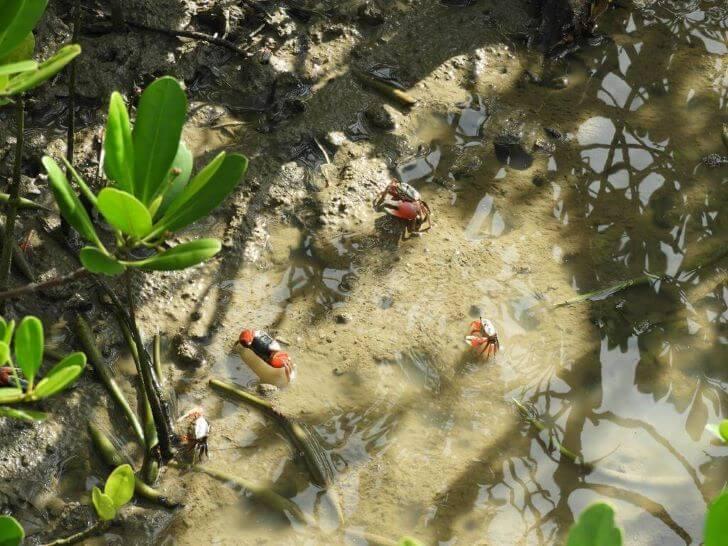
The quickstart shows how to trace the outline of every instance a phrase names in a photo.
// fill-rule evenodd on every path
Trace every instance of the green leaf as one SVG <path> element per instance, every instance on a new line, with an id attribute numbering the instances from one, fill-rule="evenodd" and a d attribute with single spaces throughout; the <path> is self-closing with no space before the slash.
<path id="1" fill-rule="evenodd" d="M 10 348 L 8 344 L 4 341 L 0 341 L 0 366 L 4 366 L 9 360 L 10 356 Z"/>
<path id="2" fill-rule="evenodd" d="M 33 29 L 42 15 L 46 8 L 47 0 L 3 0 L 2 10 L 0 10 L 0 58 L 5 57 L 18 46 Z"/>
<path id="3" fill-rule="evenodd" d="M 110 276 L 115 276 L 123 273 L 126 269 L 124 265 L 120 263 L 114 258 L 106 254 L 95 247 L 84 247 L 80 252 L 80 261 L 85 268 L 92 273 L 102 274 Z"/>
<path id="4" fill-rule="evenodd" d="M 246 157 L 239 154 L 231 154 L 227 155 L 223 152 L 219 155 L 205 168 L 196 175 L 170 207 L 155 227 L 154 234 L 178 230 L 209 214 L 213 210 L 229 195 L 242 178 L 247 169 L 248 161 Z"/>
<path id="5" fill-rule="evenodd" d="M 422 543 L 415 539 L 410 537 L 404 537 L 400 538 L 400 539 L 397 546 L 423 546 Z"/>
<path id="6" fill-rule="evenodd" d="M 720 435 L 725 442 L 728 442 L 728 419 L 724 420 L 720 423 L 718 428 Z"/>
<path id="7" fill-rule="evenodd" d="M 74 44 L 63 47 L 53 56 L 39 65 L 37 70 L 25 72 L 16 76 L 11 77 L 6 87 L 1 93 L 5 95 L 15 95 L 36 87 L 57 73 L 62 69 L 77 56 L 81 53 L 81 46 Z"/>
<path id="8" fill-rule="evenodd" d="M 125 464 L 118 467 L 111 473 L 106 482 L 104 491 L 111 499 L 117 509 L 121 507 L 130 501 L 134 495 L 135 477 L 132 468 L 129 464 Z"/>
<path id="9" fill-rule="evenodd" d="M 3 319 L 2 329 L 3 327 L 2 334 L 0 334 L 0 340 L 4 341 L 5 343 L 9 345 L 13 336 L 15 328 L 15 322 L 16 321 L 12 320 L 6 323 Z"/>
<path id="10" fill-rule="evenodd" d="M 187 101 L 185 94 L 178 81 L 171 77 L 162 77 L 150 84 L 141 96 L 137 112 L 137 117 L 133 133 L 134 157 L 134 179 L 135 183 L 134 194 L 145 204 L 149 204 L 160 186 L 165 180 L 178 150 L 180 138 L 186 115 Z"/>
<path id="11" fill-rule="evenodd" d="M 215 239 L 200 239 L 195 241 L 180 244 L 170 249 L 146 259 L 133 262 L 121 262 L 126 265 L 146 270 L 167 271 L 184 269 L 196 265 L 217 254 L 221 248 L 221 243 Z"/>
<path id="12" fill-rule="evenodd" d="M 13 63 L 32 59 L 35 48 L 35 38 L 32 32 L 28 32 L 21 42 L 10 52 L 0 59 L 0 64 Z"/>
<path id="13" fill-rule="evenodd" d="M 122 96 L 118 92 L 114 92 L 111 97 L 104 141 L 104 170 L 108 178 L 114 182 L 119 189 L 134 194 L 134 150 L 128 112 Z"/>
<path id="14" fill-rule="evenodd" d="M 97 200 L 97 207 L 109 224 L 127 235 L 140 239 L 149 233 L 152 228 L 152 219 L 145 205 L 131 194 L 121 190 L 107 187 L 100 191 Z"/>
<path id="15" fill-rule="evenodd" d="M 77 352 L 68 355 L 51 369 L 45 377 L 38 384 L 33 393 L 34 399 L 40 399 L 49 397 L 58 393 L 65 389 L 73 383 L 83 371 L 86 364 L 86 357 L 84 353 Z"/>
<path id="16" fill-rule="evenodd" d="M 4 75 L 15 74 L 33 70 L 37 69 L 38 63 L 31 60 L 21 61 L 9 64 L 0 65 L 0 76 Z"/>
<path id="17" fill-rule="evenodd" d="M 23 542 L 25 535 L 23 528 L 12 516 L 0 516 L 0 546 L 18 546 Z"/>
<path id="18" fill-rule="evenodd" d="M 31 385 L 42 363 L 44 347 L 44 336 L 42 323 L 39 319 L 33 316 L 26 316 L 20 323 L 15 334 L 14 345 L 14 349 L 17 366 L 22 370 L 25 377 Z"/>
<path id="19" fill-rule="evenodd" d="M 704 546 L 728 546 L 728 490 L 724 490 L 711 504 L 708 510 L 706 518 L 704 537 Z"/>
<path id="20" fill-rule="evenodd" d="M 581 513 L 576 523 L 569 532 L 567 546 L 622 546 L 622 531 L 615 525 L 614 518 L 614 511 L 610 506 L 604 503 L 595 503 Z"/>
<path id="21" fill-rule="evenodd" d="M 49 176 L 49 183 L 54 195 L 56 201 L 64 218 L 87 240 L 93 242 L 97 247 L 104 248 L 85 209 L 67 180 L 65 175 L 54 160 L 48 156 L 44 156 L 42 162 Z"/>
<path id="22" fill-rule="evenodd" d="M 162 202 L 158 212 L 160 215 L 164 213 L 172 202 L 179 196 L 186 186 L 191 177 L 193 166 L 193 157 L 191 152 L 181 139 L 178 150 L 172 165 L 172 171 L 178 168 L 179 174 L 174 177 L 168 189 L 164 193 Z"/>
<path id="23" fill-rule="evenodd" d="M 0 389 L 0 404 L 4 403 L 8 403 L 20 401 L 24 395 L 22 389 L 14 387 L 10 388 L 4 387 Z"/>
<path id="24" fill-rule="evenodd" d="M 47 418 L 47 414 L 43 412 L 20 409 L 4 406 L 0 406 L 0 417 L 6 417 L 20 420 L 33 421 L 42 421 Z M 2 541 L 0 539 L 0 545 L 2 545 Z"/>
<path id="25" fill-rule="evenodd" d="M 66 157 L 62 156 L 61 159 L 68 171 L 70 171 L 74 180 L 75 180 L 78 185 L 82 195 L 95 207 L 97 207 L 97 198 L 73 166 L 67 159 Z"/>
<path id="26" fill-rule="evenodd" d="M 99 518 L 103 521 L 110 521 L 114 519 L 117 511 L 113 501 L 109 496 L 101 492 L 98 487 L 94 487 L 92 491 L 92 502 Z"/>

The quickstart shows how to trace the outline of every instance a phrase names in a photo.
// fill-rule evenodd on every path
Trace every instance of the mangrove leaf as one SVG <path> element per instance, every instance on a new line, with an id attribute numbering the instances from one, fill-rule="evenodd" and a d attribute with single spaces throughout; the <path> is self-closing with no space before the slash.
<path id="1" fill-rule="evenodd" d="M 124 272 L 126 268 L 114 258 L 106 254 L 95 247 L 84 247 L 80 252 L 80 260 L 83 266 L 89 271 L 93 273 L 102 274 L 110 276 L 118 275 Z"/>
<path id="2" fill-rule="evenodd" d="M 138 199 L 131 194 L 121 190 L 107 187 L 100 191 L 97 200 L 97 207 L 109 224 L 127 235 L 140 239 L 149 233 L 152 228 L 152 220 L 148 210 Z"/>
<path id="3" fill-rule="evenodd" d="M 104 141 L 104 172 L 109 179 L 114 182 L 119 189 L 134 194 L 134 149 L 128 112 L 122 96 L 117 92 L 113 92 L 111 97 Z"/>
<path id="4" fill-rule="evenodd" d="M 26 316 L 20 323 L 15 334 L 14 346 L 14 350 L 17 363 L 27 380 L 32 384 L 43 360 L 44 340 L 43 326 L 41 322 L 38 318 L 31 316 Z"/>

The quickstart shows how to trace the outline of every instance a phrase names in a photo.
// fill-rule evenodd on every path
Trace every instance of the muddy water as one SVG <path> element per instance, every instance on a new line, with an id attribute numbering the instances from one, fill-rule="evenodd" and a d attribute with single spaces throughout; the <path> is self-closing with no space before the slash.
<path id="1" fill-rule="evenodd" d="M 544 80 L 565 79 L 569 85 L 559 90 L 518 79 L 492 93 L 485 84 L 449 89 L 442 95 L 460 97 L 447 108 L 416 109 L 408 139 L 417 151 L 396 161 L 395 175 L 419 187 L 433 211 L 434 229 L 396 246 L 396 224 L 371 213 L 364 225 L 338 237 L 287 227 L 272 228 L 270 269 L 244 269 L 215 288 L 219 328 L 207 339 L 213 374 L 252 387 L 256 378 L 230 351 L 238 331 L 245 326 L 270 329 L 283 339 L 298 364 L 299 379 L 276 399 L 282 410 L 311 425 L 336 470 L 335 489 L 346 522 L 339 524 L 325 495 L 313 482 L 274 424 L 253 410 L 209 393 L 204 372 L 184 379 L 190 391 L 180 397 L 180 406 L 203 405 L 213 423 L 210 466 L 269 484 L 320 521 L 320 529 L 302 526 L 201 475 L 168 473 L 164 483 L 183 484 L 188 506 L 173 518 L 144 530 L 138 539 L 162 544 L 369 544 L 362 532 L 394 539 L 407 533 L 433 544 L 559 544 L 576 514 L 592 501 L 608 499 L 615 506 L 629 544 L 700 544 L 706 502 L 726 484 L 728 451 L 711 443 L 703 427 L 728 416 L 728 295 L 724 260 L 693 271 L 693 266 L 726 245 L 727 169 L 703 166 L 703 155 L 724 152 L 719 136 L 728 100 L 728 11 L 722 1 L 696 1 L 660 2 L 632 11 L 611 9 L 601 24 L 609 39 L 543 67 L 528 52 L 517 52 L 509 71 L 537 70 Z M 470 321 L 480 315 L 492 319 L 499 331 L 503 351 L 487 363 L 473 361 L 462 341 Z M 655 281 L 560 308 L 555 304 L 648 273 Z M 512 407 L 513 397 L 528 405 L 547 427 L 542 433 L 522 421 Z M 589 464 L 577 464 L 557 450 L 559 443 Z M 431 92 L 445 89 L 443 82 L 431 81 Z"/>

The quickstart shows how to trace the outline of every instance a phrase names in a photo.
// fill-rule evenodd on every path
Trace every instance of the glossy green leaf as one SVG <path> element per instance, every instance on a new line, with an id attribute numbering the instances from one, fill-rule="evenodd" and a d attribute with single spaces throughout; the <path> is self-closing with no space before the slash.
<path id="1" fill-rule="evenodd" d="M 33 32 L 28 32 L 21 42 L 9 53 L 0 59 L 0 64 L 16 63 L 17 62 L 31 60 L 33 56 L 35 48 L 35 38 Z"/>
<path id="2" fill-rule="evenodd" d="M 63 216 L 81 235 L 85 239 L 94 243 L 99 247 L 103 248 L 90 219 L 85 209 L 67 180 L 65 175 L 54 160 L 47 155 L 41 160 L 49 176 L 49 184 Z"/>
<path id="3" fill-rule="evenodd" d="M 728 442 L 728 419 L 725 420 L 724 420 L 719 424 L 718 428 L 720 435 L 725 442 Z"/>
<path id="4" fill-rule="evenodd" d="M 23 528 L 13 517 L 2 515 L 0 518 L 0 546 L 18 546 L 23 542 L 25 535 Z"/>
<path id="5" fill-rule="evenodd" d="M 121 190 L 106 187 L 100 192 L 97 199 L 97 207 L 108 223 L 125 234 L 140 239 L 149 233 L 152 228 L 152 221 L 149 212 L 144 204 L 131 194 Z"/>
<path id="6" fill-rule="evenodd" d="M 614 519 L 614 511 L 610 506 L 604 503 L 595 503 L 590 506 L 580 514 L 578 520 L 569 532 L 567 546 L 622 546 L 622 532 L 616 525 Z"/>
<path id="7" fill-rule="evenodd" d="M 4 417 L 21 420 L 30 421 L 44 421 L 48 416 L 45 412 L 34 411 L 6 406 L 0 406 L 0 417 Z M 2 541 L 0 539 L 0 546 L 2 545 Z"/>
<path id="8" fill-rule="evenodd" d="M 98 487 L 94 487 L 92 491 L 92 502 L 98 516 L 103 521 L 110 521 L 114 519 L 117 511 L 113 501 L 109 496 L 101 492 Z"/>
<path id="9" fill-rule="evenodd" d="M 83 371 L 86 364 L 86 357 L 84 353 L 78 352 L 68 355 L 52 368 L 38 384 L 33 392 L 33 397 L 36 399 L 46 398 L 54 395 L 70 386 L 79 376 Z"/>
<path id="10" fill-rule="evenodd" d="M 128 112 L 122 96 L 118 92 L 114 92 L 111 97 L 104 141 L 104 170 L 108 178 L 114 182 L 119 189 L 134 194 L 134 150 L 131 129 Z"/>
<path id="11" fill-rule="evenodd" d="M 5 343 L 9 345 L 15 330 L 15 322 L 16 321 L 12 320 L 8 322 L 3 321 L 2 328 L 2 334 L 0 334 L 0 340 L 4 341 Z"/>
<path id="12" fill-rule="evenodd" d="M 123 273 L 126 269 L 124 265 L 120 263 L 114 258 L 106 254 L 95 247 L 84 247 L 80 252 L 80 261 L 85 268 L 92 273 L 103 274 L 109 276 L 115 276 Z"/>
<path id="13" fill-rule="evenodd" d="M 111 499 L 117 509 L 121 507 L 130 501 L 134 495 L 135 479 L 134 473 L 132 468 L 129 464 L 125 464 L 118 467 L 111 473 L 106 482 L 104 491 Z"/>
<path id="14" fill-rule="evenodd" d="M 2 93 L 6 95 L 15 95 L 24 92 L 37 86 L 56 74 L 77 56 L 81 53 L 81 46 L 74 44 L 63 47 L 52 57 L 38 65 L 37 70 L 25 72 L 16 76 L 11 77 Z"/>
<path id="15" fill-rule="evenodd" d="M 8 324 L 3 317 L 0 317 L 0 340 L 5 340 L 5 337 L 7 333 L 8 328 Z M 6 343 L 9 343 L 10 339 L 6 339 Z"/>
<path id="16" fill-rule="evenodd" d="M 4 387 L 0 389 L 0 404 L 14 402 L 19 401 L 23 398 L 23 393 L 22 389 L 14 387 L 10 388 Z"/>
<path id="17" fill-rule="evenodd" d="M 218 168 L 213 170 L 206 167 L 194 177 L 183 191 L 171 205 L 155 227 L 154 233 L 174 232 L 206 216 L 220 204 L 232 191 L 241 180 L 247 169 L 248 161 L 246 157 L 239 154 L 224 155 L 224 153 L 218 156 L 208 167 L 218 164 Z"/>
<path id="18" fill-rule="evenodd" d="M 10 348 L 8 344 L 4 341 L 0 341 L 0 366 L 3 366 L 8 363 L 10 356 Z"/>
<path id="19" fill-rule="evenodd" d="M 33 391 L 32 396 L 34 400 L 38 400 L 50 397 L 64 390 L 73 384 L 83 371 L 83 368 L 79 366 L 68 366 L 53 374 L 50 374 L 41 380 Z"/>
<path id="20" fill-rule="evenodd" d="M 704 546 L 728 546 L 728 490 L 724 490 L 710 505 L 706 518 L 704 537 Z"/>
<path id="21" fill-rule="evenodd" d="M 178 150 L 172 165 L 172 171 L 178 170 L 180 174 L 174 175 L 169 187 L 164 193 L 162 202 L 158 212 L 161 216 L 167 210 L 169 206 L 182 192 L 188 183 L 191 177 L 193 166 L 193 157 L 191 152 L 181 139 Z"/>
<path id="22" fill-rule="evenodd" d="M 45 10 L 47 5 L 47 0 L 3 0 L 0 12 L 0 58 L 4 57 L 16 48 L 34 28 Z"/>
<path id="23" fill-rule="evenodd" d="M 0 65 L 0 76 L 20 73 L 37 69 L 38 63 L 29 59 L 28 61 L 21 61 L 9 64 Z"/>
<path id="24" fill-rule="evenodd" d="M 170 249 L 146 259 L 133 262 L 122 262 L 131 267 L 135 267 L 146 270 L 166 271 L 173 270 L 179 270 L 194 266 L 204 261 L 217 254 L 221 248 L 221 243 L 215 239 L 202 239 L 194 241 L 180 244 Z"/>
<path id="25" fill-rule="evenodd" d="M 137 112 L 137 117 L 133 131 L 135 196 L 145 204 L 150 204 L 159 187 L 165 180 L 178 150 L 182 129 L 185 121 L 187 106 L 186 96 L 179 83 L 173 77 L 162 77 L 150 84 L 141 96 Z"/>
<path id="26" fill-rule="evenodd" d="M 22 319 L 17 328 L 14 341 L 14 351 L 16 360 L 16 364 L 23 372 L 26 379 L 32 384 L 37 373 L 42 363 L 44 347 L 44 336 L 42 323 L 39 319 L 33 316 L 27 316 Z"/>

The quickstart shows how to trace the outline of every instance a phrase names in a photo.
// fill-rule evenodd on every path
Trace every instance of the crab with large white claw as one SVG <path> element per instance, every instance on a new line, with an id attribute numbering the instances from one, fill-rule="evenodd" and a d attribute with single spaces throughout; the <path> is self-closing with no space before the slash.
<path id="1" fill-rule="evenodd" d="M 480 356 L 487 360 L 496 354 L 500 347 L 497 332 L 494 325 L 489 319 L 481 319 L 471 322 L 469 334 L 465 338 L 466 344 L 475 352 Z"/>
<path id="2" fill-rule="evenodd" d="M 406 220 L 406 233 L 418 234 L 431 228 L 429 205 L 422 200 L 419 192 L 413 187 L 406 183 L 393 180 L 390 184 L 382 191 L 374 202 L 375 209 L 382 208 L 387 214 Z M 426 223 L 427 227 L 423 228 Z"/>
<path id="3" fill-rule="evenodd" d="M 181 441 L 184 451 L 191 456 L 192 462 L 194 464 L 201 460 L 203 456 L 209 458 L 208 442 L 211 426 L 204 416 L 203 411 L 199 408 L 194 408 L 182 416 L 179 420 L 186 424 L 187 432 L 181 436 Z"/>
<path id="4" fill-rule="evenodd" d="M 286 387 L 294 380 L 296 373 L 296 367 L 288 354 L 282 350 L 280 343 L 264 331 L 244 329 L 235 344 L 236 349 L 241 358 L 258 377 L 261 383 L 270 384 L 279 387 Z"/>

